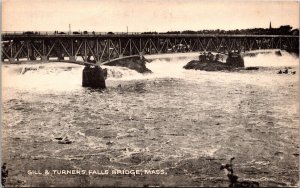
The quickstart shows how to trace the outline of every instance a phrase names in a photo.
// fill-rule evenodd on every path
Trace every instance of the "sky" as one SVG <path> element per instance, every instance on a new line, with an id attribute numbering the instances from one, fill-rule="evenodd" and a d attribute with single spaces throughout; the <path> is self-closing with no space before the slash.
<path id="1" fill-rule="evenodd" d="M 72 31 L 81 31 L 126 32 L 128 27 L 128 32 L 159 31 L 157 32 L 168 31 L 199 30 L 208 29 L 222 29 L 226 30 L 235 29 L 258 28 L 268 28 L 271 20 L 273 28 L 282 25 L 290 25 L 294 28 L 299 28 L 299 1 L 277 1 L 255 0 L 2 0 L 2 31 L 68 31 L 70 23 Z"/>

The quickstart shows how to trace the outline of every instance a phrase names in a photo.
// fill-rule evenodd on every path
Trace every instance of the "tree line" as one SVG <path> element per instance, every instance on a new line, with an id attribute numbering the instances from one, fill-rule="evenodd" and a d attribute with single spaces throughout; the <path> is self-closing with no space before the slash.
<path id="1" fill-rule="evenodd" d="M 195 31 L 191 30 L 179 31 L 156 32 L 144 32 L 141 34 L 229 34 L 229 35 L 233 34 L 238 35 L 236 34 L 243 35 L 299 35 L 299 29 L 294 29 L 289 25 L 284 25 L 277 28 L 253 28 L 247 29 L 223 30 L 218 29 L 214 30 L 203 30 Z"/>

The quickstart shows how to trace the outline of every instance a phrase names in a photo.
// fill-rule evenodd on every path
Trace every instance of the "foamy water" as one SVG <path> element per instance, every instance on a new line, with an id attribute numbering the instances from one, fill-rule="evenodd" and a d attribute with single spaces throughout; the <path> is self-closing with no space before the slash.
<path id="1" fill-rule="evenodd" d="M 259 63 L 260 71 L 214 72 L 187 70 L 181 68 L 189 61 L 198 58 L 198 53 L 190 54 L 185 57 L 164 55 L 152 57 L 153 62 L 145 64 L 154 74 L 141 74 L 123 67 L 108 67 L 107 89 L 102 92 L 81 88 L 82 66 L 70 64 L 55 63 L 28 65 L 2 65 L 3 95 L 3 122 L 2 157 L 10 170 L 7 186 L 43 186 L 47 185 L 60 186 L 100 186 L 133 185 L 142 186 L 146 182 L 153 186 L 153 177 L 158 185 L 170 186 L 175 185 L 216 186 L 228 186 L 227 177 L 220 173 L 220 165 L 232 156 L 236 157 L 236 168 L 240 179 L 252 179 L 260 182 L 261 186 L 296 185 L 298 178 L 298 171 L 299 164 L 297 155 L 299 138 L 298 131 L 298 60 L 283 51 L 281 57 L 276 56 L 274 51 L 268 54 L 259 54 L 255 57 L 245 57 L 246 66 L 253 66 Z M 165 176 L 138 176 L 134 178 L 125 176 L 108 176 L 99 178 L 99 176 L 59 176 L 36 178 L 25 173 L 29 169 L 48 169 L 52 167 L 58 169 L 154 169 L 165 169 L 169 174 Z M 275 74 L 286 65 L 297 71 L 296 75 Z M 75 142 L 68 145 L 58 144 L 56 139 L 66 137 Z"/>
<path id="2" fill-rule="evenodd" d="M 283 51 L 281 51 L 282 56 L 275 55 L 275 52 L 279 50 L 269 50 L 267 51 L 262 51 L 265 52 L 271 52 L 269 53 L 258 53 L 261 51 L 254 51 L 251 53 L 256 53 L 258 54 L 254 57 L 250 57 L 248 56 L 244 57 L 245 66 L 247 67 L 252 66 L 271 67 L 275 67 L 292 66 L 298 66 L 299 64 L 299 57 L 296 56 L 288 53 L 289 52 Z"/>
<path id="3" fill-rule="evenodd" d="M 82 74 L 83 66 L 65 63 L 61 63 L 57 62 L 58 63 L 12 65 L 2 65 L 2 84 L 3 88 L 9 88 L 25 90 L 48 91 L 63 91 L 81 90 Z M 236 73 L 231 73 L 228 77 L 228 73 L 218 72 L 211 72 L 188 70 L 183 69 L 183 66 L 192 60 L 198 59 L 199 53 L 189 53 L 185 54 L 167 54 L 147 56 L 145 57 L 154 60 L 150 63 L 145 64 L 154 74 L 141 74 L 127 68 L 121 67 L 102 66 L 108 69 L 108 86 L 110 80 L 130 80 L 143 79 L 166 78 L 180 78 L 195 81 L 205 78 L 207 76 L 214 76 L 219 78 L 217 79 L 239 79 L 252 82 L 253 81 L 257 81 L 258 76 L 260 80 L 270 79 L 269 75 L 261 75 L 247 76 Z M 275 55 L 275 50 L 271 50 L 270 53 L 260 54 L 258 50 L 252 53 L 258 53 L 255 57 L 244 57 L 245 65 L 246 67 L 253 66 L 267 67 L 275 69 L 280 67 L 291 66 L 295 67 L 299 65 L 299 58 L 296 57 L 282 50 L 282 56 Z M 30 70 L 24 71 L 25 67 Z M 272 77 L 276 78 L 276 75 Z"/>

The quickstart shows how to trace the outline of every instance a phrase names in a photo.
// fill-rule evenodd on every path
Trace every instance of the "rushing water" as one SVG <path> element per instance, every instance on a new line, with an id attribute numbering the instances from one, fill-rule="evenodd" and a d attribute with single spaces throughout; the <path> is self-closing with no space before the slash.
<path id="1" fill-rule="evenodd" d="M 199 58 L 197 53 L 164 56 L 148 56 L 153 61 L 146 65 L 153 73 L 144 75 L 123 67 L 108 67 L 107 89 L 102 92 L 81 87 L 82 66 L 62 63 L 7 65 L 2 65 L 3 122 L 2 131 L 3 161 L 8 163 L 9 172 L 8 185 L 23 186 L 43 186 L 47 185 L 62 186 L 95 186 L 100 185 L 123 186 L 163 185 L 228 186 L 227 177 L 219 171 L 220 163 L 226 163 L 230 157 L 235 157 L 235 170 L 241 179 L 258 181 L 263 186 L 296 186 L 298 182 L 298 144 L 299 140 L 298 129 L 299 110 L 298 105 L 298 74 L 299 58 L 282 51 L 282 56 L 275 55 L 275 50 L 268 53 L 255 52 L 257 56 L 244 56 L 245 66 L 260 66 L 258 71 L 221 72 L 211 72 L 188 70 L 182 68 L 188 61 Z M 44 170 L 93 169 L 127 169 L 131 170 L 142 169 L 155 169 L 164 170 L 168 174 L 131 176 L 127 175 L 52 175 L 47 177 L 38 175 L 28 175 L 27 171 L 36 169 Z M 288 66 L 289 71 L 297 71 L 295 75 L 275 74 L 278 70 Z M 58 144 L 57 139 L 67 136 L 73 143 L 68 145 Z"/>

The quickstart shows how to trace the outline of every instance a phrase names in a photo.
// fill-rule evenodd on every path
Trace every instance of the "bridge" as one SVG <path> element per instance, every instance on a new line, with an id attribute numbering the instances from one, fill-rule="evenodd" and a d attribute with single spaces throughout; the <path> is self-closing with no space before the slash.
<path id="1" fill-rule="evenodd" d="M 131 33 L 94 33 L 85 34 L 79 33 L 75 34 L 71 33 L 58 33 L 52 34 L 44 32 L 9 32 L 7 33 L 2 33 L 2 61 L 12 63 L 23 61 L 39 61 L 43 62 L 52 61 L 58 61 L 76 63 L 86 65 L 93 63 L 101 64 L 108 61 L 138 55 L 170 53 L 179 53 L 192 52 L 209 51 L 223 53 L 227 53 L 234 50 L 242 52 L 260 49 L 274 49 L 299 50 L 299 36 L 285 35 L 228 35 L 196 34 L 153 34 Z"/>

